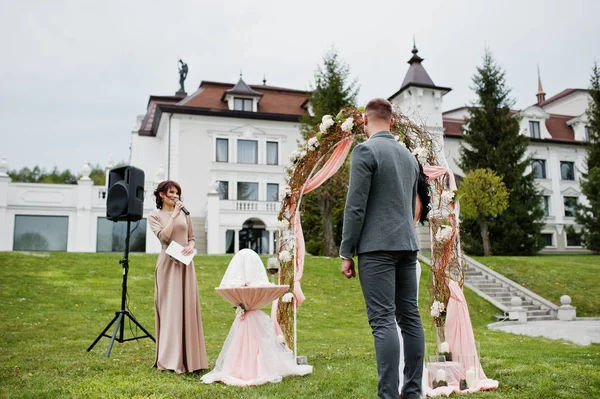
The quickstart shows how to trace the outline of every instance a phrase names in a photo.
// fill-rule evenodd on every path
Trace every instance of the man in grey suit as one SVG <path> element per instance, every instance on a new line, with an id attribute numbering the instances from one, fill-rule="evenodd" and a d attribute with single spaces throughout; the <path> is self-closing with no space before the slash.
<path id="1" fill-rule="evenodd" d="M 344 214 L 344 221 L 340 255 L 343 259 L 341 271 L 348 279 L 356 276 L 353 257 L 358 254 L 359 278 L 366 304 L 369 322 L 373 332 L 378 372 L 378 398 L 398 398 L 400 345 L 396 327 L 397 322 L 401 329 L 405 355 L 404 384 L 401 397 L 405 399 L 420 398 L 423 371 L 424 335 L 417 303 L 417 291 L 416 268 L 418 244 L 414 223 L 419 168 L 416 158 L 403 146 L 397 142 L 389 131 L 393 123 L 391 103 L 384 99 L 373 99 L 367 104 L 363 117 L 367 141 L 356 146 L 351 155 L 350 179 Z"/>

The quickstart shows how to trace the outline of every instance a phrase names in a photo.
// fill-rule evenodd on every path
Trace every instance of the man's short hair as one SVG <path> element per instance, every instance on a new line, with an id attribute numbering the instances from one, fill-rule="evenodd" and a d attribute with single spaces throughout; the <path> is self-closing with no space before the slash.
<path id="1" fill-rule="evenodd" d="M 392 116 L 392 104 L 388 100 L 381 98 L 375 98 L 368 102 L 365 108 L 365 113 L 370 119 L 374 119 L 382 121 L 387 121 L 391 120 Z"/>

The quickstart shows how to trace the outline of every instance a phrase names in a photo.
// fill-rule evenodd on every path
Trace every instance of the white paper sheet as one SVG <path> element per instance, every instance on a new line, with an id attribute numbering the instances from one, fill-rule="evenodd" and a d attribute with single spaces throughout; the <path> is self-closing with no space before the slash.
<path id="1" fill-rule="evenodd" d="M 196 255 L 197 251 L 198 250 L 194 249 L 193 253 L 189 255 L 183 255 L 181 251 L 185 248 L 178 243 L 174 241 L 172 241 L 166 250 L 166 253 L 172 257 L 185 264 L 186 266 L 189 265 L 195 255 Z"/>

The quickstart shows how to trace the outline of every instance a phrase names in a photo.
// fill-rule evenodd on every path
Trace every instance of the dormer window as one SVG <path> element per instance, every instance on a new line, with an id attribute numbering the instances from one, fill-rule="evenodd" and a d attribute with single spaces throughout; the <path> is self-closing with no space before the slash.
<path id="1" fill-rule="evenodd" d="M 253 109 L 253 100 L 251 99 L 234 97 L 234 110 L 239 111 L 247 111 L 251 112 Z"/>
<path id="2" fill-rule="evenodd" d="M 232 88 L 224 92 L 221 100 L 227 103 L 229 110 L 248 112 L 253 112 L 258 111 L 258 106 L 263 94 L 254 90 L 244 82 L 241 75 L 238 83 Z"/>
<path id="3" fill-rule="evenodd" d="M 540 129 L 540 125 L 539 121 L 529 121 L 529 125 L 530 137 L 538 139 L 541 138 Z"/>

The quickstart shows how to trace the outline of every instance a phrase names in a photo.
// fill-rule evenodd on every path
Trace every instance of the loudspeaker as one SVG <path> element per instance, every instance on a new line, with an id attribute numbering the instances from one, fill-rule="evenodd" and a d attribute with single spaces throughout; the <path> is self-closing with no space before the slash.
<path id="1" fill-rule="evenodd" d="M 107 219 L 114 221 L 135 221 L 139 220 L 143 217 L 144 185 L 145 175 L 142 170 L 132 166 L 125 166 L 123 167 L 115 168 L 109 171 L 107 199 Z"/>

